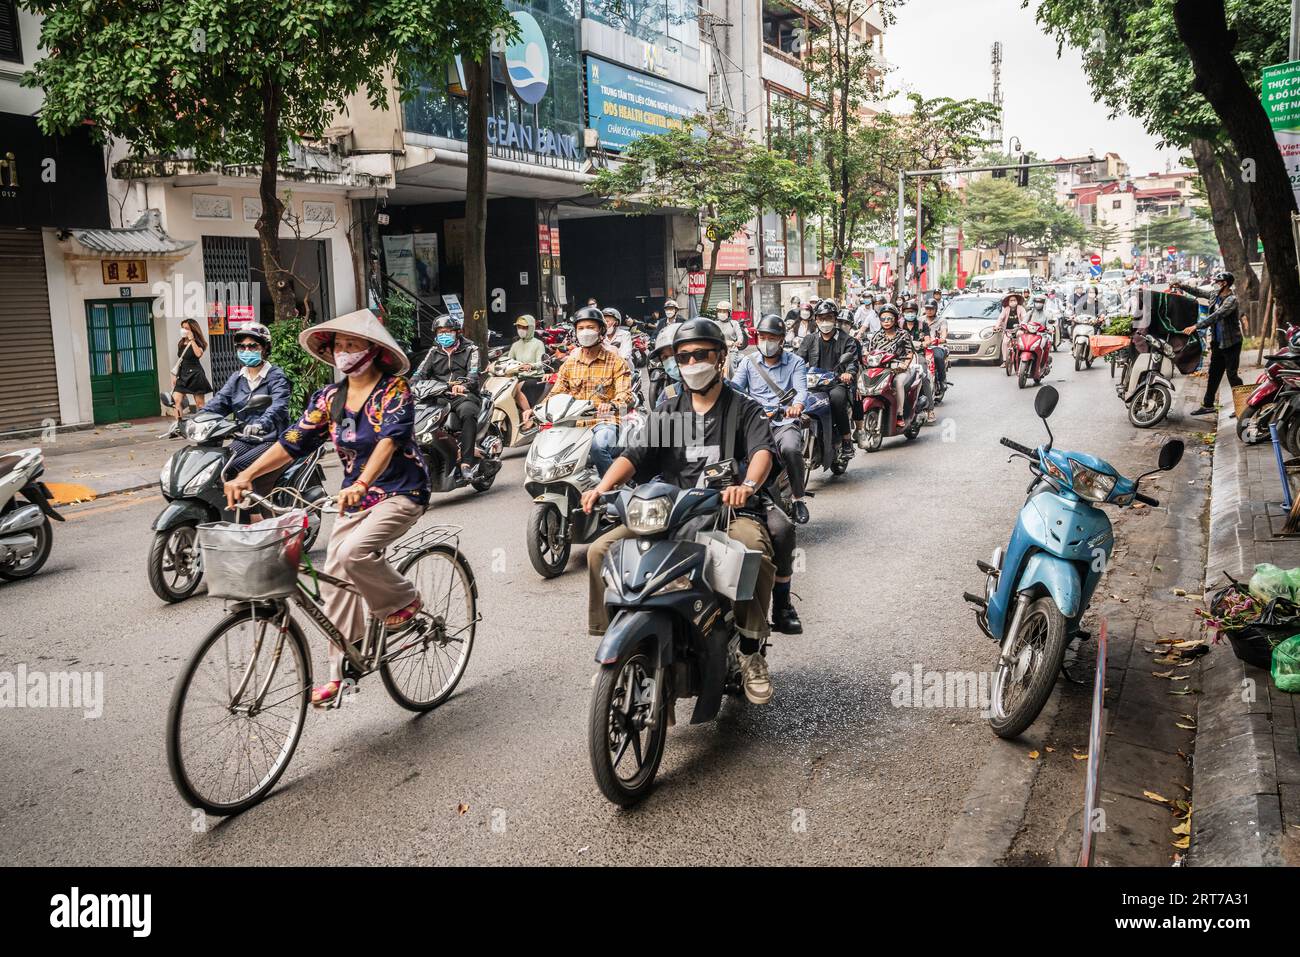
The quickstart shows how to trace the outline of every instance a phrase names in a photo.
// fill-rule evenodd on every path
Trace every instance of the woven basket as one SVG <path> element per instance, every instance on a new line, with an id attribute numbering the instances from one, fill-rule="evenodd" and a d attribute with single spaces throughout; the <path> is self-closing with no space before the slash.
<path id="1" fill-rule="evenodd" d="M 1232 397 L 1235 414 L 1239 420 L 1244 413 L 1247 407 L 1247 402 L 1250 396 L 1255 390 L 1256 386 L 1252 384 L 1245 384 L 1232 387 Z"/>

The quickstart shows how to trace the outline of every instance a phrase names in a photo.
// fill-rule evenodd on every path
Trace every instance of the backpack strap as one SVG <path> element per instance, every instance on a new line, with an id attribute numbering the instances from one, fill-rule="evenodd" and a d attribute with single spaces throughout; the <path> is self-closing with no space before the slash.
<path id="1" fill-rule="evenodd" d="M 347 395 L 347 390 L 341 383 L 335 390 L 330 402 L 330 419 L 335 425 L 339 425 L 345 417 L 345 406 Z"/>

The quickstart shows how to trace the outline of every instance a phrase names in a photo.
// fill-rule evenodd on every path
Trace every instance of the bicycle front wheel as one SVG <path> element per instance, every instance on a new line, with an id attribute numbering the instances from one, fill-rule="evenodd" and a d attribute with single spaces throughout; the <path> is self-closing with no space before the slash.
<path id="1" fill-rule="evenodd" d="M 399 705 L 412 711 L 425 712 L 437 707 L 451 695 L 464 673 L 472 650 L 477 621 L 477 591 L 472 571 L 463 554 L 448 544 L 437 544 L 413 553 L 398 564 L 398 571 L 412 581 L 423 601 L 423 607 L 410 624 L 388 636 L 380 666 L 380 674 L 386 688 Z"/>
<path id="2" fill-rule="evenodd" d="M 278 613 L 267 614 L 265 609 L 242 608 L 225 617 L 201 642 L 175 685 L 168 716 L 167 759 L 173 781 L 186 802 L 213 815 L 237 814 L 260 801 L 271 790 L 288 765 L 300 737 L 310 696 L 311 668 L 307 644 L 299 628 L 282 605 Z"/>

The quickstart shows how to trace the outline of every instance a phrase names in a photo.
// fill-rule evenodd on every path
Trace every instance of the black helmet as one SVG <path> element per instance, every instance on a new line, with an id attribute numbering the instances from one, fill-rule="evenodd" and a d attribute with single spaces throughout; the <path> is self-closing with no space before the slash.
<path id="1" fill-rule="evenodd" d="M 784 336 L 786 331 L 782 318 L 774 314 L 767 314 L 761 317 L 755 329 L 756 333 L 761 333 Z"/>
<path id="2" fill-rule="evenodd" d="M 455 315 L 447 314 L 436 316 L 433 322 L 433 328 L 435 331 L 441 328 L 449 328 L 459 332 L 463 326 L 460 321 Z"/>
<path id="3" fill-rule="evenodd" d="M 673 337 L 673 344 L 674 350 L 687 342 L 696 341 L 709 341 L 715 344 L 721 352 L 727 349 L 727 342 L 720 326 L 715 320 L 704 317 L 696 317 L 685 322 L 680 325 Z"/>
<path id="4" fill-rule="evenodd" d="M 1235 278 L 1231 272 L 1225 271 L 1219 271 L 1213 274 L 1212 280 L 1216 283 L 1226 282 L 1230 285 L 1234 284 Z"/>
<path id="5" fill-rule="evenodd" d="M 819 317 L 825 315 L 830 315 L 834 317 L 838 310 L 836 305 L 832 299 L 823 299 L 817 305 L 814 312 L 815 316 Z"/>
<path id="6" fill-rule="evenodd" d="M 573 316 L 572 321 L 575 328 L 580 321 L 594 321 L 599 323 L 602 331 L 602 336 L 607 330 L 605 317 L 600 309 L 594 306 L 584 306 L 576 311 Z"/>
<path id="7" fill-rule="evenodd" d="M 879 319 L 882 319 L 887 315 L 891 316 L 896 323 L 899 318 L 899 310 L 893 303 L 886 303 L 877 311 Z"/>

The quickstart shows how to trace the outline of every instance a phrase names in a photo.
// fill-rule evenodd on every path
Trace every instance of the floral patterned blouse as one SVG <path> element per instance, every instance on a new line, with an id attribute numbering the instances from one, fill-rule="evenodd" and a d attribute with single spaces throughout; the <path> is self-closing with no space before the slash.
<path id="1" fill-rule="evenodd" d="M 335 393 L 347 383 L 330 384 L 313 394 L 300 420 L 281 434 L 280 445 L 291 455 L 298 458 L 318 448 L 328 438 L 332 440 L 344 471 L 343 488 L 348 487 L 359 478 L 376 446 L 383 439 L 393 439 L 397 447 L 386 469 L 375 481 L 359 504 L 348 508 L 348 513 L 364 510 L 391 496 L 405 495 L 426 506 L 430 497 L 430 480 L 424 460 L 414 440 L 414 402 L 406 378 L 399 376 L 385 376 L 378 381 L 364 404 L 360 414 L 345 408 L 339 424 L 332 421 L 330 412 Z"/>

